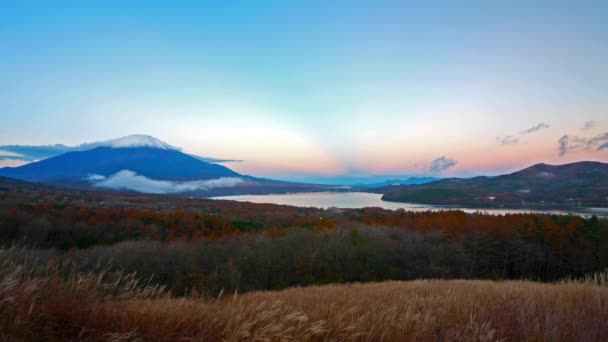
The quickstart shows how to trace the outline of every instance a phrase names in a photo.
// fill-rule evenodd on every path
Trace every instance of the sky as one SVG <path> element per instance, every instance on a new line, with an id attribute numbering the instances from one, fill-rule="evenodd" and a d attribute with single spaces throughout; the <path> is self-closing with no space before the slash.
<path id="1" fill-rule="evenodd" d="M 72 145 L 136 134 L 150 134 L 189 153 L 210 157 L 243 160 L 226 165 L 245 174 L 293 180 L 314 180 L 347 177 L 430 175 L 441 177 L 504 173 L 540 162 L 559 164 L 582 160 L 608 161 L 608 1 L 184 1 L 57 1 L 0 1 L 0 145 L 15 144 L 41 145 L 58 143 Z M 15 165 L 20 162 L 3 156 L 0 166 Z"/>

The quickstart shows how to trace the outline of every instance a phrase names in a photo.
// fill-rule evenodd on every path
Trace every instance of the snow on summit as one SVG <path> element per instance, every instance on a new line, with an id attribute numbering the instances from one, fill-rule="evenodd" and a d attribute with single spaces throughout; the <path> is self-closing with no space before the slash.
<path id="1" fill-rule="evenodd" d="M 179 148 L 175 147 L 164 142 L 154 137 L 147 135 L 130 135 L 120 138 L 114 139 L 98 142 L 82 144 L 79 147 L 83 149 L 90 149 L 98 147 L 123 148 L 148 147 L 169 150 L 180 150 Z"/>

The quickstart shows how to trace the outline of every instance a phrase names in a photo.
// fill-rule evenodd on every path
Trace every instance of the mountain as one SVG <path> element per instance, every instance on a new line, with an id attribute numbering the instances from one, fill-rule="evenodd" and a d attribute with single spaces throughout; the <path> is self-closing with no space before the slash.
<path id="1" fill-rule="evenodd" d="M 111 148 L 107 147 L 98 147 L 87 151 L 68 152 L 58 156 L 14 168 L 6 168 L 0 169 L 0 175 L 13 178 L 39 182 L 56 182 L 82 180 L 90 179 L 96 175 L 107 177 L 124 170 L 129 170 L 146 177 L 155 179 L 184 181 L 239 176 L 239 174 L 223 166 L 216 164 L 207 163 L 175 150 L 168 150 L 146 147 Z"/>
<path id="2" fill-rule="evenodd" d="M 0 168 L 0 176 L 29 181 L 55 184 L 80 188 L 119 190 L 161 194 L 176 193 L 185 193 L 204 197 L 250 193 L 256 194 L 307 191 L 322 191 L 330 187 L 277 181 L 242 175 L 222 165 L 206 162 L 197 157 L 183 153 L 179 149 L 150 136 L 135 135 L 96 143 L 79 145 L 83 150 L 71 151 L 46 159 L 17 167 Z"/>
<path id="3" fill-rule="evenodd" d="M 220 187 L 232 187 L 244 181 L 241 175 L 224 166 L 205 162 L 182 152 L 178 149 L 151 136 L 134 135 L 121 138 L 80 146 L 85 150 L 67 152 L 51 158 L 17 167 L 0 169 L 0 176 L 8 177 L 30 181 L 70 185 L 80 187 L 95 187 L 119 190 L 129 190 L 156 193 L 173 193 L 203 190 Z"/>
<path id="4" fill-rule="evenodd" d="M 445 205 L 473 206 L 482 207 L 546 207 L 565 208 L 578 206 L 591 207 L 608 207 L 608 164 L 599 162 L 578 162 L 561 165 L 538 164 L 514 173 L 493 177 L 477 177 L 465 179 L 457 178 L 451 178 L 420 185 L 396 186 L 381 187 L 373 191 L 385 194 L 381 199 L 390 201 Z"/>
<path id="5" fill-rule="evenodd" d="M 98 142 L 82 144 L 78 146 L 83 150 L 87 150 L 99 147 L 118 148 L 151 148 L 163 150 L 169 150 L 180 151 L 180 149 L 164 142 L 154 137 L 146 135 L 134 134 L 136 135 L 125 136 L 125 137 Z"/>
<path id="6" fill-rule="evenodd" d="M 96 147 L 110 147 L 114 148 L 121 147 L 154 147 L 162 149 L 167 149 L 180 150 L 180 149 L 163 142 L 153 137 L 145 135 L 131 135 L 126 137 L 99 142 L 85 143 L 75 146 L 68 146 L 60 144 L 35 146 L 25 145 L 8 145 L 0 146 L 0 160 L 9 159 L 21 160 L 28 162 L 32 162 L 54 157 L 67 152 L 90 150 Z M 222 159 L 207 157 L 203 157 L 190 154 L 190 156 L 209 163 L 235 162 L 240 160 Z"/>

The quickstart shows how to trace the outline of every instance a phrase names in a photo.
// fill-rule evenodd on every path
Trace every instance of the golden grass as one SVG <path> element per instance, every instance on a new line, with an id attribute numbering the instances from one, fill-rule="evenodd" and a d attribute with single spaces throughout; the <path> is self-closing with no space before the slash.
<path id="1" fill-rule="evenodd" d="M 608 287 L 579 283 L 543 284 L 528 282 L 453 281 L 428 281 L 392 282 L 297 288 L 276 292 L 259 292 L 213 301 L 204 301 L 188 299 L 172 299 L 114 302 L 125 314 L 120 330 L 136 331 L 145 339 L 174 340 L 180 337 L 196 340 L 226 340 L 231 341 L 254 340 L 309 340 L 370 341 L 441 340 L 494 341 L 509 340 L 552 341 L 608 341 Z"/>
<path id="2" fill-rule="evenodd" d="M 519 281 L 495 282 L 488 281 L 438 280 L 339 285 L 287 289 L 283 291 L 225 295 L 215 300 L 195 298 L 175 298 L 159 289 L 139 286 L 132 275 L 110 274 L 79 274 L 63 266 L 48 264 L 37 266 L 19 256 L 19 251 L 0 249 L 0 340 L 11 341 L 68 340 L 118 341 L 410 341 L 442 340 L 447 341 L 608 341 L 608 291 L 606 274 L 590 277 L 583 282 L 568 281 L 557 284 L 547 284 Z"/>

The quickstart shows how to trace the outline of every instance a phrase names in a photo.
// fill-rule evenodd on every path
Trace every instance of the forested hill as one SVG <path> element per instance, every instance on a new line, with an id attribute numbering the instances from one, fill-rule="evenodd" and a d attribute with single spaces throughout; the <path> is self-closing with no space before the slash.
<path id="1" fill-rule="evenodd" d="M 538 164 L 514 173 L 493 177 L 478 177 L 466 179 L 456 178 L 446 179 L 420 185 L 387 186 L 377 189 L 384 194 L 383 199 L 389 201 L 420 203 L 428 204 L 491 207 L 542 207 L 563 208 L 586 207 L 608 207 L 608 164 L 599 162 L 579 162 L 561 165 Z"/>

